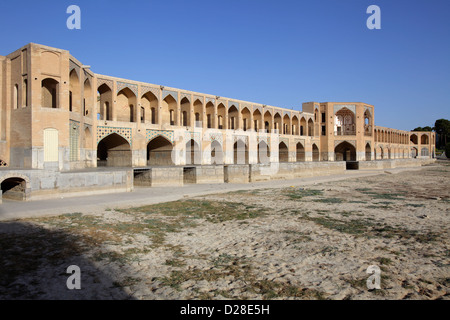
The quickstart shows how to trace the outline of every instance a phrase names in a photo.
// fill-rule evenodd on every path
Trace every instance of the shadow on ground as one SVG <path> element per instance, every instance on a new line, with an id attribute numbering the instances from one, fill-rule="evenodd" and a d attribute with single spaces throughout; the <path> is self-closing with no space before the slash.
<path id="1" fill-rule="evenodd" d="M 115 281 L 103 271 L 98 269 L 83 253 L 86 251 L 81 240 L 73 235 L 58 231 L 51 231 L 29 223 L 21 222 L 8 222 L 0 224 L 0 250 L 1 254 L 0 273 L 0 300 L 31 299 L 56 299 L 60 300 L 67 299 L 132 299 L 132 297 L 121 288 L 115 285 Z M 70 265 L 77 265 L 81 271 L 81 290 L 69 290 L 66 283 L 71 274 L 65 272 Z"/>

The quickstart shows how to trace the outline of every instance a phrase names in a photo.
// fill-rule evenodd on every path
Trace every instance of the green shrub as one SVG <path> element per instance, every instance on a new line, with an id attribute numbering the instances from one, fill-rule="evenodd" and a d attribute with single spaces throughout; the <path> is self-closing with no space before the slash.
<path id="1" fill-rule="evenodd" d="M 445 154 L 447 158 L 450 158 L 450 142 L 448 142 L 445 147 Z"/>

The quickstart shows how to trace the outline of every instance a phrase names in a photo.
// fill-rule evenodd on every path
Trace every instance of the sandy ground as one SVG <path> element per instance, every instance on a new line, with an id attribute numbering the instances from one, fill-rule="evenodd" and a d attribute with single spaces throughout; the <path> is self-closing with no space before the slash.
<path id="1" fill-rule="evenodd" d="M 0 248 L 2 255 L 0 270 L 0 299 L 450 299 L 449 187 L 450 165 L 443 163 L 426 166 L 419 170 L 323 183 L 304 187 L 246 190 L 188 198 L 183 200 L 131 209 L 114 209 L 69 213 L 59 216 L 19 220 L 0 223 Z M 381 274 L 381 289 L 368 290 L 366 269 L 372 265 L 379 266 Z M 81 290 L 68 290 L 66 283 L 70 275 L 66 271 L 71 264 L 81 268 Z"/>

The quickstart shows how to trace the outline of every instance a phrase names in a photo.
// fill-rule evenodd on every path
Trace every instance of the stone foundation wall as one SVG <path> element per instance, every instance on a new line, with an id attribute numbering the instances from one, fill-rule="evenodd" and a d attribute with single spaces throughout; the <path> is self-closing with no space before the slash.
<path id="1" fill-rule="evenodd" d="M 242 165 L 236 164 L 238 165 L 225 165 L 224 168 L 224 181 L 228 183 L 249 183 L 249 174 L 250 174 L 249 170 L 250 166 L 248 165 Z"/>
<path id="2" fill-rule="evenodd" d="M 87 195 L 118 192 L 128 192 L 133 190 L 133 181 L 132 170 L 128 169 L 109 171 L 91 171 L 69 172 L 61 172 L 54 170 L 17 170 L 0 170 L 0 181 L 12 177 L 16 177 L 23 178 L 26 182 L 25 192 L 23 194 L 23 200 L 35 200 L 53 198 L 64 196 Z"/>
<path id="3" fill-rule="evenodd" d="M 416 167 L 421 166 L 427 164 L 434 163 L 437 159 L 424 158 L 426 159 L 415 158 L 417 159 L 391 159 L 371 161 L 359 161 L 359 170 L 382 169 L 389 169 L 405 167 Z"/>
<path id="4" fill-rule="evenodd" d="M 196 179 L 197 183 L 201 184 L 202 183 L 206 184 L 215 183 L 223 183 L 224 181 L 224 167 L 221 165 L 203 165 L 201 166 L 197 166 L 196 169 Z"/>

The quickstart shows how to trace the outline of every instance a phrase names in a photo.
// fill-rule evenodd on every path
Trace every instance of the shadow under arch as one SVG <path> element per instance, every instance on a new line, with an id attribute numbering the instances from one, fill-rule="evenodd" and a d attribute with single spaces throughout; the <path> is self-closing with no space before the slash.
<path id="1" fill-rule="evenodd" d="M 344 141 L 340 143 L 335 147 L 335 160 L 338 161 L 356 161 L 356 150 L 354 146 L 348 142 Z"/>
<path id="2" fill-rule="evenodd" d="M 103 138 L 98 144 L 97 149 L 97 166 L 120 167 L 132 167 L 132 158 L 131 147 L 128 141 L 120 135 L 116 133 L 113 133 Z"/>
<path id="3" fill-rule="evenodd" d="M 153 139 L 148 142 L 147 147 L 147 165 L 152 166 L 171 166 L 175 164 L 172 159 L 172 155 L 173 147 L 172 143 L 163 136 L 159 135 Z"/>

